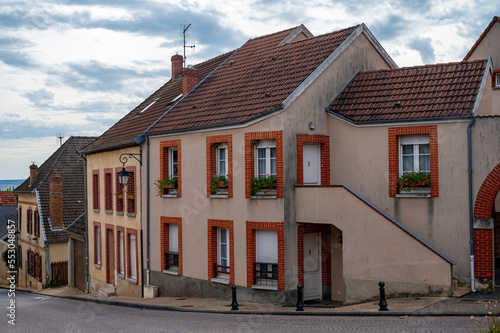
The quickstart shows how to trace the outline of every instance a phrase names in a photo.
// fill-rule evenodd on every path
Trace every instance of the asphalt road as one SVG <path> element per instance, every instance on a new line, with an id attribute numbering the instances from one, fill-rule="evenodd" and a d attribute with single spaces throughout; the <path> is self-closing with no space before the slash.
<path id="1" fill-rule="evenodd" d="M 253 315 L 229 314 L 218 314 L 187 312 L 144 310 L 50 297 L 21 292 L 16 292 L 15 298 L 8 296 L 8 290 L 0 289 L 0 332 L 121 332 L 248 332 L 455 332 L 476 332 L 470 317 L 348 317 Z M 10 299 L 15 299 L 15 326 L 9 324 L 8 308 Z"/>

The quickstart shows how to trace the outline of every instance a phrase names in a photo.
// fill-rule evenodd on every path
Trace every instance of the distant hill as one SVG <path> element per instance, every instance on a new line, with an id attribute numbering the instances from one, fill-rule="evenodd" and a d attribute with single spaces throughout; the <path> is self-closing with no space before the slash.
<path id="1" fill-rule="evenodd" d="M 0 190 L 2 190 L 2 191 L 8 188 L 14 187 L 14 188 L 20 185 L 24 180 L 25 179 L 16 179 L 12 180 L 12 179 L 10 180 L 0 180 Z"/>

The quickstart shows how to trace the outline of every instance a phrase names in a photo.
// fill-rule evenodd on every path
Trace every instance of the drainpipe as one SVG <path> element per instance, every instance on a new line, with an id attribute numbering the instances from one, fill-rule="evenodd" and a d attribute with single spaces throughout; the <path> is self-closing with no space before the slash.
<path id="1" fill-rule="evenodd" d="M 146 285 L 150 285 L 150 172 L 149 168 L 150 152 L 150 145 L 149 136 L 146 136 L 146 176 L 146 242 L 147 268 L 146 281 Z"/>
<path id="2" fill-rule="evenodd" d="M 88 208 L 87 185 L 87 160 L 84 154 L 79 154 L 84 161 L 84 193 L 85 211 L 85 215 L 84 219 L 85 219 L 84 241 L 85 263 L 85 293 L 88 294 L 89 292 L 89 278 L 88 255 L 88 241 L 87 237 L 88 233 Z"/>
<path id="3" fill-rule="evenodd" d="M 473 216 L 473 200 L 472 177 L 472 155 L 471 132 L 471 128 L 474 123 L 475 119 L 474 114 L 467 128 L 468 152 L 468 183 L 469 191 L 469 212 L 470 234 L 470 253 L 471 275 L 471 291 L 476 293 L 475 286 L 474 258 L 474 239 Z"/>

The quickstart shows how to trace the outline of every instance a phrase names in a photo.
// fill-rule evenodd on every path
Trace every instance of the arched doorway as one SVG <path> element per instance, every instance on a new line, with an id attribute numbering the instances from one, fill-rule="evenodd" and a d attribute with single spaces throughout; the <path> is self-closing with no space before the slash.
<path id="1" fill-rule="evenodd" d="M 495 204 L 496 199 L 500 190 L 500 164 L 498 164 L 488 175 L 483 182 L 478 192 L 474 208 L 474 246 L 475 262 L 474 269 L 476 278 L 494 279 L 495 265 L 495 253 L 497 250 L 500 255 L 500 228 L 495 228 L 495 219 L 500 227 L 500 203 Z M 499 248 L 495 249 L 495 243 Z"/>

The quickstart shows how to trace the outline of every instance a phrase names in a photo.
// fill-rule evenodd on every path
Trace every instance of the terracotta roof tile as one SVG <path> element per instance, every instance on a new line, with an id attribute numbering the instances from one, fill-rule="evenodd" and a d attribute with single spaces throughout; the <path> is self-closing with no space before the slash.
<path id="1" fill-rule="evenodd" d="M 14 193 L 15 192 L 9 191 L 0 191 L 0 206 L 15 205 L 17 205 L 17 198 Z"/>
<path id="2" fill-rule="evenodd" d="M 360 72 L 329 106 L 329 110 L 354 122 L 388 121 L 443 117 L 459 117 L 471 115 L 487 63 L 486 59 L 478 61 L 430 65 L 388 70 Z"/>
<path id="3" fill-rule="evenodd" d="M 291 29 L 256 38 L 250 40 L 234 53 L 230 59 L 208 77 L 148 130 L 148 134 L 180 131 L 241 123 L 257 117 L 282 106 L 283 101 L 331 54 L 356 30 L 357 26 L 335 32 L 290 43 L 280 45 L 295 29 Z"/>

